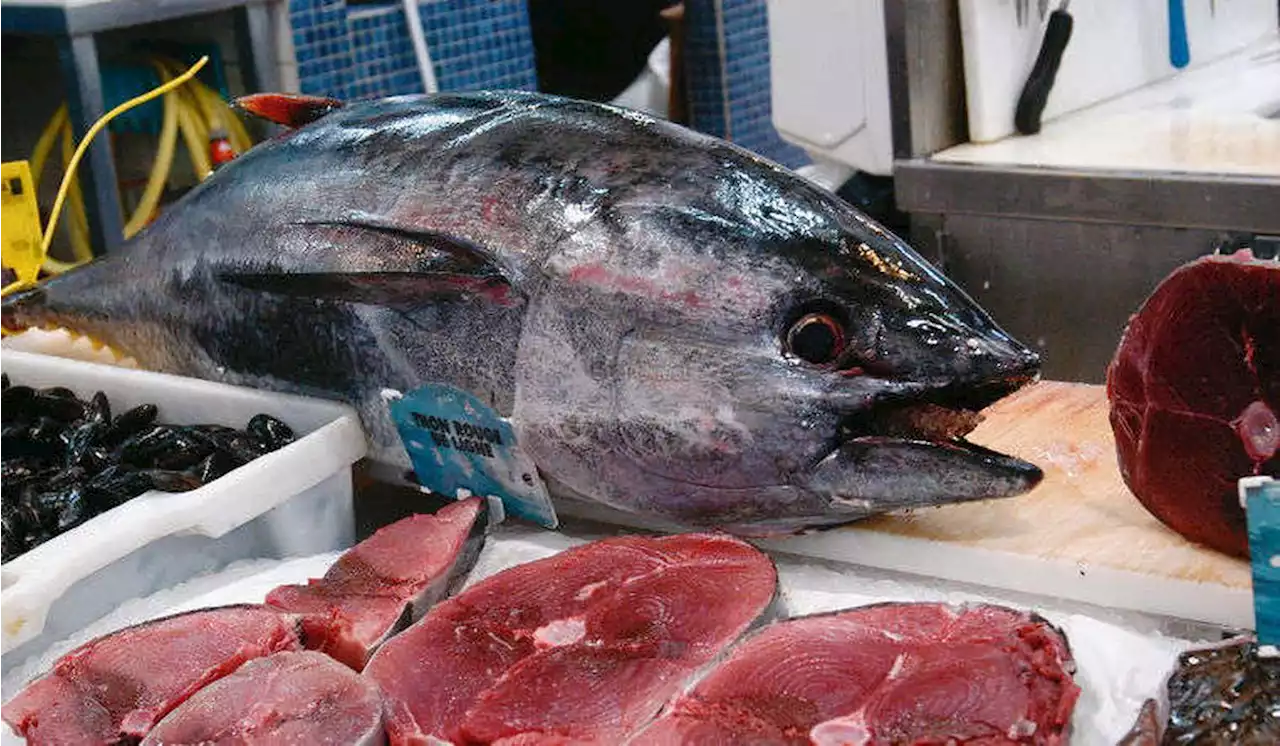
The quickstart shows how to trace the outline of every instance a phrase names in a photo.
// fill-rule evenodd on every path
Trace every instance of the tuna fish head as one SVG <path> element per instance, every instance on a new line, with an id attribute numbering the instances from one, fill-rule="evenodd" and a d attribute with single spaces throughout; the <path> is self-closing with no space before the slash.
<path id="1" fill-rule="evenodd" d="M 757 158 L 736 153 L 732 167 L 697 176 L 698 189 L 679 190 L 679 204 L 651 189 L 616 202 L 606 226 L 580 230 L 554 253 L 546 267 L 549 283 L 529 307 L 519 359 L 516 416 L 525 443 L 561 484 L 627 509 L 667 516 L 683 524 L 716 526 L 751 535 L 835 525 L 889 510 L 1023 494 L 1043 476 L 1036 466 L 968 443 L 961 437 L 978 423 L 976 412 L 1035 378 L 1040 358 L 1002 330 L 978 305 L 905 243 L 832 194 Z"/>
<path id="2" fill-rule="evenodd" d="M 218 171 L 115 254 L 4 301 L 6 326 L 61 324 L 122 348 L 150 368 L 265 388 L 345 399 L 359 406 L 376 455 L 408 462 L 380 392 L 444 384 L 468 391 L 506 417 L 554 494 L 580 496 L 688 525 L 764 534 L 835 525 L 892 509 L 1018 494 L 1040 480 L 1035 466 L 964 443 L 974 412 L 1034 378 L 1039 361 L 909 247 L 829 192 L 732 144 L 632 112 L 537 94 L 507 92 L 405 97 L 352 104 L 306 99 L 272 109 L 285 124 L 309 124 L 255 148 Z"/>

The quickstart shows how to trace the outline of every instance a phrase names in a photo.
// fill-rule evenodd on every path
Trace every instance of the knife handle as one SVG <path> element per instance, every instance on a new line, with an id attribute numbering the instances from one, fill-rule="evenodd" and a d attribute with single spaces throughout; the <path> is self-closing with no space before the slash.
<path id="1" fill-rule="evenodd" d="M 1025 83 L 1017 104 L 1014 118 L 1015 128 L 1021 135 L 1037 134 L 1041 126 L 1041 117 L 1054 82 L 1066 47 L 1073 29 L 1073 20 L 1067 11 L 1060 8 L 1050 14 L 1043 41 L 1033 68 Z"/>
<path id="2" fill-rule="evenodd" d="M 1185 13 L 1185 0 L 1168 0 L 1170 61 L 1173 67 L 1180 69 L 1187 66 L 1190 60 L 1190 56 Z"/>

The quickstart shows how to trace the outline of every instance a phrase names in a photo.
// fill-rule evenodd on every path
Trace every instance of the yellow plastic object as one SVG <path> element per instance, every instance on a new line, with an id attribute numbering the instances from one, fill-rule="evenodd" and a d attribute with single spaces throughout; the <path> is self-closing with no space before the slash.
<path id="1" fill-rule="evenodd" d="M 34 183 L 28 161 L 4 162 L 0 168 L 0 177 L 3 181 L 3 189 L 0 195 L 0 233 L 3 239 L 1 264 L 15 273 L 18 282 L 29 284 L 37 280 L 43 259 L 41 226 Z"/>

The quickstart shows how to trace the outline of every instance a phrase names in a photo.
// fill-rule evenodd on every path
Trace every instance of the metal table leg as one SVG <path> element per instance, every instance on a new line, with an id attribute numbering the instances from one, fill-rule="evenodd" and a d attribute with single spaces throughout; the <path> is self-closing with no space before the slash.
<path id="1" fill-rule="evenodd" d="M 274 41 L 270 6 L 268 2 L 250 2 L 244 6 L 241 13 L 237 14 L 236 30 L 241 59 L 245 61 L 243 68 L 245 72 L 245 83 L 250 92 L 269 92 L 278 90 L 277 61 L 274 52 Z"/>
<path id="2" fill-rule="evenodd" d="M 77 175 L 84 194 L 91 243 L 96 253 L 104 253 L 115 249 L 123 240 L 123 220 L 117 188 L 116 172 L 108 132 L 102 132 L 91 143 Z M 95 38 L 90 34 L 58 37 L 59 55 L 67 97 L 69 114 L 77 140 L 83 137 L 92 126 L 106 112 Z"/>

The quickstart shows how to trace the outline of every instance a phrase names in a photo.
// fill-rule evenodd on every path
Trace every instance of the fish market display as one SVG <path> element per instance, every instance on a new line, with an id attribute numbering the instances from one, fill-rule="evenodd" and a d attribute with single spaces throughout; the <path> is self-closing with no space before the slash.
<path id="1" fill-rule="evenodd" d="M 87 402 L 65 387 L 38 389 L 12 383 L 4 374 L 1 414 L 3 421 L 3 561 L 7 561 L 149 490 L 180 492 L 195 489 L 256 458 L 292 442 L 295 436 L 286 424 L 265 414 L 253 416 L 243 431 L 217 425 L 172 426 L 158 423 L 159 409 L 153 404 L 144 404 L 112 417 L 109 399 L 99 391 Z"/>
<path id="2" fill-rule="evenodd" d="M 487 520 L 487 502 L 481 498 L 471 498 L 447 505 L 432 515 L 414 515 L 382 528 L 341 556 L 323 577 L 308 584 L 280 586 L 267 595 L 267 604 L 302 616 L 306 647 L 321 651 L 360 671 L 377 645 L 415 620 L 451 590 L 473 566 L 483 545 Z"/>
<path id="3" fill-rule="evenodd" d="M 1043 477 L 1036 466 L 966 442 L 981 409 L 1036 378 L 1039 357 L 1000 328 L 975 302 L 903 242 L 831 193 L 732 144 L 636 112 L 529 92 L 481 92 L 402 97 L 345 104 L 306 98 L 256 97 L 248 108 L 303 126 L 259 146 L 222 168 L 115 253 L 4 300 L 5 327 L 62 326 L 134 356 L 146 368 L 261 388 L 343 399 L 359 407 L 377 459 L 409 464 L 383 393 L 441 385 L 466 392 L 512 424 L 517 442 L 555 498 L 583 498 L 684 525 L 762 536 L 838 525 L 888 510 L 1022 494 Z"/>
<path id="4" fill-rule="evenodd" d="M 458 743 L 569 741 L 619 743 L 653 717 L 697 669 L 710 661 L 768 609 L 776 593 L 777 573 L 768 557 L 744 542 L 723 535 L 687 534 L 660 538 L 630 537 L 597 541 L 493 575 L 432 609 L 422 620 L 382 646 L 365 670 L 387 697 L 387 729 L 392 744 L 420 743 L 438 737 Z"/>
<path id="5" fill-rule="evenodd" d="M 322 653 L 304 652 L 282 652 L 250 661 L 231 674 L 198 691 L 168 715 L 142 740 L 142 746 L 191 746 L 213 744 L 294 744 L 310 746 L 370 746 L 385 743 L 381 696 L 375 684 Z"/>
<path id="6" fill-rule="evenodd" d="M 1064 636 L 1045 621 L 1031 614 L 991 605 L 956 607 L 933 603 L 889 603 L 800 618 L 772 624 L 736 647 L 727 658 L 634 740 L 651 746 L 742 743 L 790 745 L 885 744 L 1065 744 L 1071 715 L 1080 691 L 1072 679 L 1074 665 Z"/>
<path id="7" fill-rule="evenodd" d="M 1280 300 L 1280 262 L 1255 258 L 1246 250 L 1231 256 L 1208 256 L 1186 264 L 1163 281 L 1131 320 L 1107 373 L 1107 388 L 1121 474 L 1132 492 L 1153 515 L 1183 536 L 1226 553 L 1248 557 L 1245 515 L 1237 494 L 1237 479 L 1252 475 L 1280 476 Z"/>
<path id="8" fill-rule="evenodd" d="M 1216 646 L 1188 651 L 1179 656 L 1178 665 L 1167 684 L 1170 712 L 1164 735 L 1165 744 L 1195 744 L 1199 746 L 1273 746 L 1280 743 L 1280 658 L 1260 658 L 1256 641 L 1249 639 L 1232 639 Z"/>
<path id="9" fill-rule="evenodd" d="M 147 622 L 91 641 L 60 658 L 48 674 L 30 684 L 3 706 L 2 718 L 32 746 L 44 744 L 109 744 L 140 739 L 163 717 L 202 687 L 236 670 L 245 661 L 283 651 L 302 649 L 297 622 L 289 616 L 262 606 L 232 606 L 198 611 Z"/>

